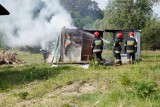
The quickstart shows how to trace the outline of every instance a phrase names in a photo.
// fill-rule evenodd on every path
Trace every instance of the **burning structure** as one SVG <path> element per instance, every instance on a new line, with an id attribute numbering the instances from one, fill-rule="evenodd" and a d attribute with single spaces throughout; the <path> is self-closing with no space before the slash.
<path id="1" fill-rule="evenodd" d="M 72 29 L 64 28 L 61 33 L 57 40 L 54 44 L 53 49 L 49 56 L 47 60 L 47 62 L 52 63 L 87 63 L 88 60 L 92 60 L 93 58 L 91 47 L 91 44 L 94 38 L 93 33 L 96 31 L 97 31 L 100 33 L 100 37 L 103 38 L 105 34 L 109 33 L 113 36 L 110 37 L 112 38 L 111 43 L 114 44 L 116 39 L 117 39 L 116 36 L 118 32 L 122 32 L 124 36 L 123 38 L 123 42 L 125 42 L 128 37 L 128 33 L 132 31 L 133 31 L 135 35 L 134 37 L 136 40 L 138 44 L 138 49 L 136 55 L 136 60 L 139 60 L 140 58 L 141 51 L 140 50 L 140 32 L 141 31 L 132 29 L 126 30 L 107 30 L 107 29 L 103 31 L 97 30 L 93 30 L 77 29 Z M 121 55 L 122 59 L 122 63 L 126 63 L 127 61 L 127 55 L 124 50 L 124 46 L 122 46 L 122 50 Z"/>
<path id="2" fill-rule="evenodd" d="M 73 29 L 63 28 L 61 34 L 58 39 L 54 45 L 53 49 L 50 55 L 49 54 L 48 62 L 51 63 L 55 63 L 59 62 L 66 63 L 85 63 L 89 60 L 92 60 L 93 58 L 93 57 L 91 49 L 91 44 L 94 38 L 93 33 L 96 31 L 94 30 L 77 29 Z M 99 32 L 101 37 L 103 37 L 103 31 L 97 31 Z"/>

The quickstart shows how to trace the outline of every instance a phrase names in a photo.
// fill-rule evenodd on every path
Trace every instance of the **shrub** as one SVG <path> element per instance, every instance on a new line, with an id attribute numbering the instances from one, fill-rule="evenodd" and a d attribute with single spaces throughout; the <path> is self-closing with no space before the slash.
<path id="1" fill-rule="evenodd" d="M 155 98 L 156 97 L 159 90 L 157 85 L 155 82 L 147 81 L 142 80 L 144 81 L 135 82 L 133 85 L 133 90 L 134 92 L 133 93 L 137 96 L 141 98 L 149 98 L 154 97 Z"/>
<path id="2" fill-rule="evenodd" d="M 124 75 L 120 76 L 120 82 L 121 84 L 127 86 L 128 84 L 129 86 L 131 82 L 128 76 L 127 75 Z"/>
<path id="3" fill-rule="evenodd" d="M 27 96 L 30 94 L 27 92 L 20 92 L 19 95 L 20 98 L 23 99 L 27 99 Z"/>

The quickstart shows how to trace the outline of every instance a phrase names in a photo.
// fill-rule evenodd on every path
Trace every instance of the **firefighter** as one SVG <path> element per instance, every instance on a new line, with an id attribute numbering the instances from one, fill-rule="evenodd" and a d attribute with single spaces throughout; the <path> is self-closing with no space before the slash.
<path id="1" fill-rule="evenodd" d="M 40 50 L 41 54 L 42 53 L 44 61 L 44 65 L 47 60 L 49 53 L 47 50 L 41 49 Z"/>
<path id="2" fill-rule="evenodd" d="M 135 61 L 135 54 L 137 51 L 137 43 L 135 39 L 134 38 L 134 32 L 129 32 L 129 34 L 130 38 L 127 39 L 124 45 L 125 47 L 125 51 L 127 54 L 128 63 L 133 64 Z"/>
<path id="3" fill-rule="evenodd" d="M 103 49 L 103 41 L 100 37 L 99 32 L 95 32 L 94 35 L 95 39 L 93 40 L 91 48 L 92 48 L 92 52 L 94 56 L 94 57 L 98 62 L 98 64 L 100 64 L 102 60 L 102 56 L 101 56 Z"/>
<path id="4" fill-rule="evenodd" d="M 115 60 L 116 64 L 120 64 L 121 65 L 122 64 L 121 57 L 121 49 L 122 51 L 121 47 L 123 43 L 122 38 L 123 40 L 123 34 L 122 33 L 118 33 L 117 36 L 117 40 L 115 41 L 114 48 L 114 52 L 115 58 L 116 62 Z"/>

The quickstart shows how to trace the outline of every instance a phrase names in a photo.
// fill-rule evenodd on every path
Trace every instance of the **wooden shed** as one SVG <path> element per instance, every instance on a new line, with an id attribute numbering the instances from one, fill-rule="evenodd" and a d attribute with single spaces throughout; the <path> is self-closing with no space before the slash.
<path id="1" fill-rule="evenodd" d="M 63 28 L 59 37 L 55 43 L 54 42 L 54 47 L 50 55 L 49 54 L 48 62 L 51 63 L 58 63 L 56 62 L 63 63 L 88 63 L 86 62 L 93 59 L 93 57 L 91 47 L 92 42 L 94 38 L 93 34 L 94 34 L 95 31 L 97 31 L 99 32 L 101 37 L 103 37 L 103 32 L 105 31 L 96 30 L 78 29 L 73 29 Z"/>

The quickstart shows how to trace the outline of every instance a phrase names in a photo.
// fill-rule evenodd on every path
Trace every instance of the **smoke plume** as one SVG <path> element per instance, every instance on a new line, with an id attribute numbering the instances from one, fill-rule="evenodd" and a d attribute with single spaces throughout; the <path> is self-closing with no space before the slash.
<path id="1" fill-rule="evenodd" d="M 10 12 L 10 16 L 0 16 L 0 33 L 1 31 L 4 36 L 5 34 L 5 40 L 8 46 L 12 47 L 27 46 L 37 46 L 35 45 L 42 43 L 40 42 L 45 42 L 56 39 L 58 36 L 61 30 L 64 26 L 68 27 L 72 27 L 71 22 L 72 24 L 72 21 L 70 15 L 65 11 L 61 5 L 60 5 L 58 0 L 1 0 L 0 3 L 1 4 Z"/>

